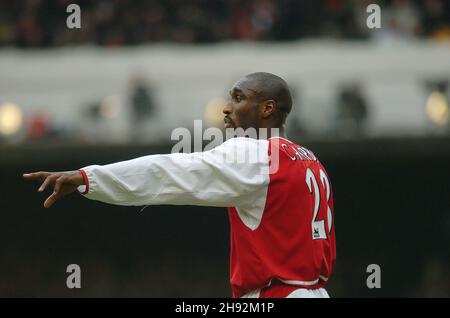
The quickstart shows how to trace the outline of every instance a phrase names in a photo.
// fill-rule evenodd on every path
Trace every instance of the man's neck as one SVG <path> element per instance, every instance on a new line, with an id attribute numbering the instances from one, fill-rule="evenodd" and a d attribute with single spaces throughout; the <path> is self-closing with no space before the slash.
<path id="1" fill-rule="evenodd" d="M 265 127 L 266 131 L 266 133 L 264 134 L 260 134 L 259 139 L 269 139 L 274 137 L 278 137 L 287 138 L 285 131 L 285 127 L 284 125 L 280 127 Z"/>

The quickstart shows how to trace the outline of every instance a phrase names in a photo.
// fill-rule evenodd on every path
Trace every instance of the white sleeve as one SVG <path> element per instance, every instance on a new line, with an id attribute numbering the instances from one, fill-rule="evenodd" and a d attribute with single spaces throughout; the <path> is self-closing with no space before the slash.
<path id="1" fill-rule="evenodd" d="M 246 206 L 251 205 L 255 193 L 262 188 L 266 187 L 269 181 L 268 170 L 268 141 L 245 138 L 234 138 L 209 151 L 186 154 L 178 153 L 163 155 L 150 155 L 131 160 L 101 166 L 93 165 L 81 169 L 87 184 L 84 195 L 87 198 L 117 205 L 157 205 L 161 204 L 184 205 L 215 206 L 219 207 Z"/>

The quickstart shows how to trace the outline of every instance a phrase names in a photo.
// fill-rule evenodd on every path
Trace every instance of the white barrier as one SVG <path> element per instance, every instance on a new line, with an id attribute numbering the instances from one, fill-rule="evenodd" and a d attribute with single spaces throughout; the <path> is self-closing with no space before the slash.
<path id="1" fill-rule="evenodd" d="M 373 135 L 422 134 L 429 132 L 431 125 L 425 113 L 425 102 L 429 92 L 425 90 L 424 82 L 431 79 L 450 78 L 450 46 L 425 42 L 401 43 L 394 46 L 377 46 L 373 44 L 361 43 L 321 42 L 280 44 L 233 43 L 205 46 L 160 45 L 118 49 L 87 47 L 29 51 L 10 49 L 0 50 L 0 102 L 11 101 L 17 103 L 27 114 L 42 110 L 49 112 L 56 123 L 88 130 L 93 128 L 82 118 L 82 108 L 95 101 L 110 95 L 118 96 L 124 106 L 128 105 L 129 82 L 133 75 L 140 74 L 147 78 L 155 88 L 159 107 L 157 117 L 152 123 L 154 136 L 168 140 L 172 128 L 180 126 L 192 127 L 194 119 L 203 119 L 205 107 L 211 98 L 226 95 L 229 88 L 240 76 L 257 71 L 266 71 L 275 73 L 285 78 L 295 93 L 297 106 L 293 113 L 312 133 L 325 134 L 335 114 L 335 96 L 342 83 L 355 81 L 362 85 L 369 102 L 370 110 L 369 132 Z M 129 112 L 125 110 L 112 124 L 107 137 L 118 139 L 126 135 Z"/>

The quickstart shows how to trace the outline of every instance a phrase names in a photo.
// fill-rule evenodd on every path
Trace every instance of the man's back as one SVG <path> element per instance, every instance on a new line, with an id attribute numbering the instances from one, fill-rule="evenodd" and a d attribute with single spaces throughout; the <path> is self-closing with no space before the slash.
<path id="1" fill-rule="evenodd" d="M 333 221 L 333 201 L 330 181 L 324 168 L 311 151 L 297 145 L 286 139 L 276 137 L 260 143 L 267 148 L 267 160 L 261 159 L 269 163 L 271 173 L 266 176 L 266 187 L 256 194 L 253 206 L 228 208 L 231 226 L 231 261 L 230 278 L 234 296 L 239 297 L 272 284 L 294 285 L 298 288 L 317 289 L 324 286 L 331 275 L 336 255 Z"/>

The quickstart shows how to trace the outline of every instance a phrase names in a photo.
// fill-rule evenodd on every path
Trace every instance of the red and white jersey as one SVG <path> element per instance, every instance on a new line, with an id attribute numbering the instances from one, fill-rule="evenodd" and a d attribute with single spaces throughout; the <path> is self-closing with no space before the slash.
<path id="1" fill-rule="evenodd" d="M 283 138 L 270 138 L 268 146 L 268 156 L 270 165 L 275 165 L 273 173 L 269 173 L 267 185 L 264 190 L 265 196 L 257 197 L 254 206 L 260 209 L 252 213 L 256 216 L 252 223 L 243 216 L 248 213 L 240 207 L 229 207 L 229 214 L 231 226 L 231 260 L 230 279 L 234 296 L 238 297 L 271 284 L 274 279 L 289 285 L 299 286 L 309 289 L 324 287 L 332 273 L 335 259 L 335 236 L 333 228 L 333 202 L 330 182 L 324 168 L 311 151 Z"/>
<path id="2" fill-rule="evenodd" d="M 248 138 L 233 138 L 208 151 L 186 154 L 178 153 L 163 155 L 152 155 L 103 166 L 95 165 L 80 169 L 85 177 L 86 188 L 80 189 L 87 198 L 120 205 L 150 205 L 165 204 L 227 207 L 231 226 L 230 281 L 234 298 L 260 290 L 267 290 L 268 286 L 292 286 L 291 292 L 297 288 L 317 289 L 325 286 L 332 273 L 336 254 L 333 221 L 333 199 L 330 180 L 324 168 L 312 152 L 284 138 L 276 137 L 268 140 L 259 140 Z"/>

